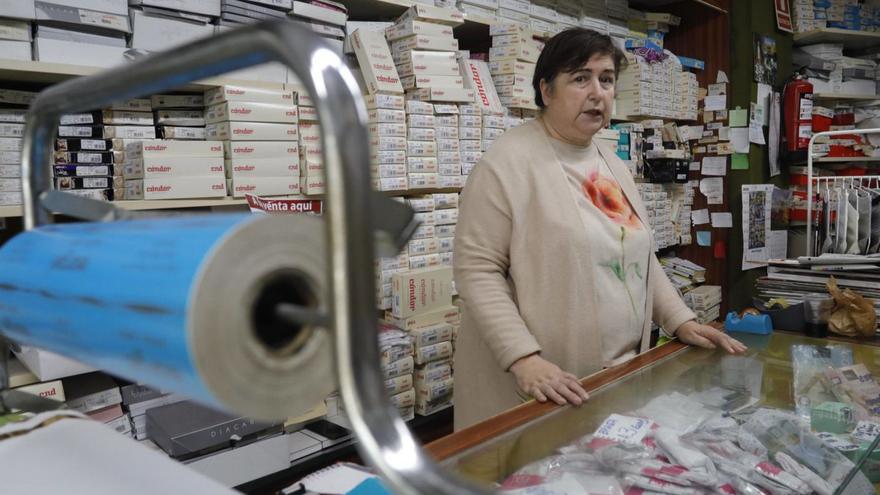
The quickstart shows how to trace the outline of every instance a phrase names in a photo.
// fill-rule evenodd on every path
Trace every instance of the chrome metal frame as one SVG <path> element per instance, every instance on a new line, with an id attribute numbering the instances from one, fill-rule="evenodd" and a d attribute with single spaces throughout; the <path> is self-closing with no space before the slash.
<path id="1" fill-rule="evenodd" d="M 807 150 L 807 172 L 808 176 L 807 193 L 807 209 L 806 250 L 808 256 L 819 255 L 813 252 L 812 238 L 813 220 L 812 212 L 813 208 L 813 182 L 827 179 L 813 176 L 813 163 L 814 159 L 813 148 L 814 143 L 817 138 L 825 136 L 829 137 L 847 135 L 863 135 L 880 133 L 880 128 L 867 128 L 863 129 L 859 129 L 836 131 L 826 131 L 814 133 L 809 142 Z M 839 178 L 846 179 L 846 175 Z M 866 176 L 858 176 L 861 178 Z"/>
<path id="2" fill-rule="evenodd" d="M 376 315 L 374 311 L 373 232 L 375 221 L 371 215 L 371 186 L 368 162 L 367 112 L 354 76 L 339 57 L 309 30 L 281 21 L 237 29 L 91 76 L 73 79 L 47 89 L 36 98 L 28 112 L 23 153 L 24 228 L 31 229 L 53 221 L 44 201 L 51 187 L 48 165 L 58 121 L 62 114 L 92 110 L 118 101 L 173 89 L 193 81 L 266 62 L 280 61 L 293 69 L 314 100 L 320 120 L 328 188 L 327 229 L 331 251 L 332 309 L 335 326 L 337 370 L 342 395 L 364 459 L 377 468 L 394 492 L 411 494 L 441 493 L 456 494 L 483 493 L 479 488 L 447 474 L 424 453 L 386 396 L 379 364 Z"/>

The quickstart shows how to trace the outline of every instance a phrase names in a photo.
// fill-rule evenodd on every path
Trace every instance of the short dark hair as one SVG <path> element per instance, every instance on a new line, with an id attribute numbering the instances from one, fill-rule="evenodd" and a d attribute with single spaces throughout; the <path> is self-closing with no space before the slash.
<path id="1" fill-rule="evenodd" d="M 626 66 L 626 55 L 612 41 L 610 36 L 586 28 L 574 27 L 565 30 L 552 37 L 547 43 L 539 56 L 534 73 L 532 82 L 535 93 L 535 104 L 541 108 L 545 107 L 540 88 L 540 83 L 543 79 L 550 85 L 561 72 L 573 72 L 581 67 L 596 55 L 607 55 L 613 59 L 616 77 Z"/>

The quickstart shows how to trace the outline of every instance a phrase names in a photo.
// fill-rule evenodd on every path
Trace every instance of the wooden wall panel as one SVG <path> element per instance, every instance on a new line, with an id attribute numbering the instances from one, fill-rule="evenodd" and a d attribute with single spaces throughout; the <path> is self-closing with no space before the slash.
<path id="1" fill-rule="evenodd" d="M 695 72 L 701 88 L 716 82 L 717 73 L 720 69 L 730 76 L 731 72 L 730 15 L 692 1 L 685 1 L 655 9 L 656 11 L 672 13 L 682 18 L 680 26 L 672 27 L 665 40 L 665 47 L 677 55 L 694 58 L 705 61 L 705 70 Z M 727 312 L 729 296 L 727 289 L 728 268 L 735 262 L 730 256 L 728 242 L 730 229 L 706 229 L 712 231 L 713 247 L 701 247 L 696 244 L 696 229 L 693 229 L 693 244 L 689 246 L 678 246 L 672 249 L 679 256 L 693 261 L 707 268 L 706 284 L 722 285 L 724 293 L 721 314 L 722 318 Z M 737 199 L 728 197 L 726 192 L 723 205 L 707 206 L 705 197 L 698 192 L 693 206 L 694 210 L 708 207 L 713 212 L 730 211 L 730 203 L 737 204 Z M 715 257 L 714 244 L 721 242 L 726 257 L 721 259 Z M 713 0 L 714 5 L 729 11 L 730 0 Z M 699 172 L 690 172 L 690 180 L 699 180 L 701 176 Z"/>

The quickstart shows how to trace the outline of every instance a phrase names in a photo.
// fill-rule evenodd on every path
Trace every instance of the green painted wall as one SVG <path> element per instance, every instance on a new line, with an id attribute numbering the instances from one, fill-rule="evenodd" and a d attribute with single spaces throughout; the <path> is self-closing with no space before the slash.
<path id="1" fill-rule="evenodd" d="M 776 41 L 778 61 L 778 69 L 775 90 L 781 92 L 792 71 L 791 66 L 792 34 L 777 30 L 775 17 L 774 2 L 769 0 L 737 0 L 732 2 L 730 15 L 731 29 L 731 42 L 730 107 L 749 108 L 749 103 L 756 101 L 757 86 L 753 78 L 753 39 L 754 33 L 773 37 Z M 786 166 L 781 164 L 782 174 L 770 180 L 769 173 L 767 146 L 750 145 L 750 169 L 730 171 L 728 181 L 729 202 L 733 215 L 733 227 L 727 252 L 729 265 L 728 274 L 728 289 L 731 310 L 736 310 L 752 305 L 755 279 L 765 273 L 764 269 L 741 271 L 742 249 L 742 232 L 741 228 L 742 214 L 741 185 L 747 184 L 772 183 L 785 188 L 788 183 Z"/>

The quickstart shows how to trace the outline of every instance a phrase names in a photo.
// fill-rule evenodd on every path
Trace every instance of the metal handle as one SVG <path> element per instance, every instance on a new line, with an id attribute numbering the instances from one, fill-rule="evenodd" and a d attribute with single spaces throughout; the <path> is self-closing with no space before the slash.
<path id="1" fill-rule="evenodd" d="M 336 333 L 336 355 L 341 393 L 357 438 L 360 454 L 382 474 L 391 489 L 398 493 L 477 494 L 483 491 L 442 471 L 418 445 L 394 407 L 387 400 L 379 364 L 376 316 L 374 310 L 373 227 L 366 109 L 355 78 L 342 60 L 310 31 L 287 22 L 279 21 L 237 29 L 91 76 L 66 81 L 41 93 L 31 105 L 26 122 L 23 155 L 23 189 L 25 229 L 52 222 L 50 213 L 41 202 L 41 195 L 50 189 L 49 160 L 56 125 L 62 114 L 93 110 L 121 100 L 157 93 L 200 79 L 267 62 L 277 61 L 291 67 L 313 98 L 319 116 L 328 189 L 327 228 L 331 253 L 332 307 Z"/>

